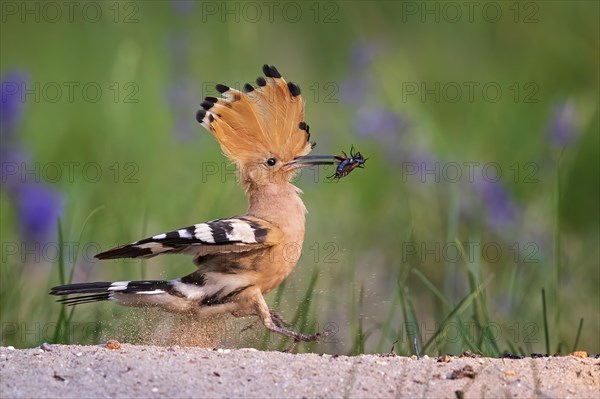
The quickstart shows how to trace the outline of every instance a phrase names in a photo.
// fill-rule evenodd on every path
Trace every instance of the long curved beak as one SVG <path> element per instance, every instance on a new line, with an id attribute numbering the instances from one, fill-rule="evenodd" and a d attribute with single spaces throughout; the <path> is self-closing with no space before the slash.
<path id="1" fill-rule="evenodd" d="M 339 156 L 331 155 L 308 155 L 295 158 L 290 162 L 287 165 L 297 168 L 308 166 L 317 165 L 331 165 L 341 162 Z"/>

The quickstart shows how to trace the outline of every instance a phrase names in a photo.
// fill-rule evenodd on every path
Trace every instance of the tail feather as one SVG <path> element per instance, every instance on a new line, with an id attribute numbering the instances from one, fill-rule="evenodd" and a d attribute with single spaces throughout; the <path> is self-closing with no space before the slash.
<path id="1" fill-rule="evenodd" d="M 81 283 L 69 284 L 55 287 L 51 288 L 50 295 L 68 295 L 72 294 L 95 293 L 99 293 L 106 292 L 110 288 L 113 283 L 111 282 L 95 282 L 91 283 Z"/>
<path id="2" fill-rule="evenodd" d="M 74 296 L 60 299 L 57 301 L 67 305 L 75 305 L 100 301 L 111 300 L 114 293 L 129 294 L 151 294 L 172 293 L 173 289 L 173 283 L 167 280 L 144 280 L 140 281 L 95 282 L 89 283 L 77 283 L 58 286 L 51 288 L 50 295 L 62 296 L 63 295 L 76 295 Z"/>
<path id="3" fill-rule="evenodd" d="M 62 303 L 68 306 L 72 306 L 81 304 L 85 303 L 89 303 L 110 300 L 111 293 L 101 293 L 99 294 L 84 295 L 73 297 L 65 298 L 57 300 L 57 302 Z"/>

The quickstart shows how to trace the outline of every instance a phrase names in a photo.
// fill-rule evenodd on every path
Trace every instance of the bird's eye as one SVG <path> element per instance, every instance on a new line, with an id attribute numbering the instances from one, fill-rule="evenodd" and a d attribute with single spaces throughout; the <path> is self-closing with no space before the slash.
<path id="1" fill-rule="evenodd" d="M 266 162 L 267 165 L 270 166 L 274 166 L 276 163 L 277 162 L 275 158 L 269 158 Z"/>

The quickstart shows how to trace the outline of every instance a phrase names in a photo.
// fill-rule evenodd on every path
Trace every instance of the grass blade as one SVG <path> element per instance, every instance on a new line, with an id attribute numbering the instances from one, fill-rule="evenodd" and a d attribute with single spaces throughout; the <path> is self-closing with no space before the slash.
<path id="1" fill-rule="evenodd" d="M 144 258 L 143 257 L 140 263 L 140 279 L 142 280 L 146 280 L 146 275 L 145 270 L 146 259 Z M 141 237 L 145 237 L 146 236 L 147 226 L 147 210 L 148 209 L 144 210 L 144 215 L 142 224 L 142 228 Z"/>
<path id="2" fill-rule="evenodd" d="M 571 352 L 572 352 L 576 351 L 579 343 L 580 336 L 581 334 L 584 321 L 584 318 L 581 318 L 579 324 L 577 332 L 575 341 Z"/>
<path id="3" fill-rule="evenodd" d="M 375 351 L 377 353 L 381 353 L 385 341 L 390 331 L 391 327 L 391 323 L 393 318 L 396 311 L 396 307 L 399 299 L 397 295 L 393 295 L 388 314 L 383 325 L 380 330 L 380 338 L 377 344 Z"/>
<path id="4" fill-rule="evenodd" d="M 364 353 L 364 344 L 366 339 L 363 328 L 363 315 L 364 289 L 364 283 L 362 283 L 359 294 L 358 309 L 358 317 L 357 330 L 354 335 L 354 341 L 353 346 L 350 352 L 350 355 L 356 355 Z"/>
<path id="5" fill-rule="evenodd" d="M 406 332 L 406 336 L 409 347 L 409 352 L 415 355 L 417 354 L 414 347 L 413 343 L 417 336 L 420 335 L 420 331 L 417 318 L 416 320 L 416 314 L 415 314 L 409 310 L 408 298 L 406 297 L 405 290 L 404 286 L 398 286 L 398 292 L 399 298 L 403 315 L 404 328 Z"/>
<path id="6" fill-rule="evenodd" d="M 61 285 L 66 284 L 65 272 L 64 255 L 63 245 L 64 241 L 62 227 L 60 218 L 57 223 L 58 237 L 58 258 L 59 280 Z M 53 336 L 52 343 L 61 343 L 61 331 L 66 331 L 66 305 L 62 305 L 60 311 L 58 319 L 56 323 L 56 329 Z"/>
<path id="7" fill-rule="evenodd" d="M 59 218 L 57 223 L 58 237 L 58 257 L 59 279 L 61 285 L 66 284 L 65 272 L 64 255 L 63 246 L 64 240 L 61 222 Z"/>
<path id="8" fill-rule="evenodd" d="M 423 347 L 423 353 L 427 352 L 432 344 L 437 340 L 439 335 L 444 331 L 446 325 L 451 319 L 460 314 L 482 293 L 483 289 L 487 284 L 490 280 L 488 282 L 480 284 L 476 289 L 471 292 L 459 302 L 459 303 L 448 315 L 441 324 L 440 327 L 434 334 L 425 344 Z"/>
<path id="9" fill-rule="evenodd" d="M 555 313 L 554 316 L 554 325 L 558 327 L 560 320 L 561 312 L 559 294 L 560 290 L 561 270 L 561 258 L 560 213 L 560 200 L 561 190 L 560 167 L 561 161 L 564 151 L 564 146 L 560 152 L 557 159 L 556 164 L 554 203 L 554 220 L 553 243 L 553 249 L 554 267 L 555 271 L 554 276 L 554 281 L 552 293 L 553 304 Z M 547 341 L 547 353 L 550 354 L 548 343 Z M 543 316 L 547 317 L 546 312 Z M 545 323 L 545 328 L 547 328 L 546 321 Z"/>
<path id="10" fill-rule="evenodd" d="M 287 280 L 284 280 L 279 286 L 277 289 L 274 300 L 273 307 L 276 309 L 278 309 L 281 303 L 281 301 L 286 285 Z"/>
<path id="11" fill-rule="evenodd" d="M 411 297 L 407 295 L 407 302 L 409 314 L 410 317 L 415 326 L 415 336 L 411 342 L 413 347 L 417 346 L 419 347 L 413 348 L 418 356 L 419 356 L 418 352 L 418 348 L 422 348 L 423 346 L 422 333 L 421 335 L 420 327 L 415 309 Z"/>
<path id="12" fill-rule="evenodd" d="M 66 284 L 70 284 L 72 281 L 76 264 L 79 256 L 79 251 L 83 237 L 84 232 L 88 223 L 93 216 L 105 207 L 103 206 L 99 206 L 93 210 L 88 215 L 84 221 L 83 225 L 80 232 L 78 242 L 79 245 L 77 245 L 73 261 L 72 267 L 69 274 L 69 278 Z"/>
<path id="13" fill-rule="evenodd" d="M 547 312 L 546 299 L 545 290 L 546 289 L 542 288 L 542 295 L 543 317 L 544 330 L 545 338 L 546 352 L 549 356 L 550 352 L 550 343 L 549 334 L 548 323 Z"/>
<path id="14" fill-rule="evenodd" d="M 303 298 L 301 302 L 291 323 L 292 327 L 295 331 L 300 331 L 307 323 L 308 314 L 310 309 L 311 301 L 314 291 L 319 276 L 319 272 L 316 268 L 312 274 L 307 289 Z M 285 339 L 280 347 L 280 351 L 284 349 Z"/>
<path id="15" fill-rule="evenodd" d="M 452 307 L 449 301 L 444 296 L 426 276 L 414 267 L 411 271 L 415 274 L 432 293 L 441 301 L 449 311 Z"/>
<path id="16" fill-rule="evenodd" d="M 300 329 L 305 326 L 308 315 L 313 294 L 319 275 L 318 269 L 315 269 L 312 274 L 307 289 L 298 309 L 292 321 L 294 328 Z"/>

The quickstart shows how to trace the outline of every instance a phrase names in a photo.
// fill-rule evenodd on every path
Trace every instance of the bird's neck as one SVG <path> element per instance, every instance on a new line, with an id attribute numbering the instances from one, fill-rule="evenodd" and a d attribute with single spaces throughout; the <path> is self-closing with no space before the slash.
<path id="1" fill-rule="evenodd" d="M 304 237 L 305 215 L 307 211 L 299 195 L 302 191 L 288 182 L 278 182 L 256 187 L 248 186 L 247 191 L 248 199 L 249 203 L 248 214 L 265 220 L 279 227 L 287 235 L 286 239 L 301 245 Z"/>

